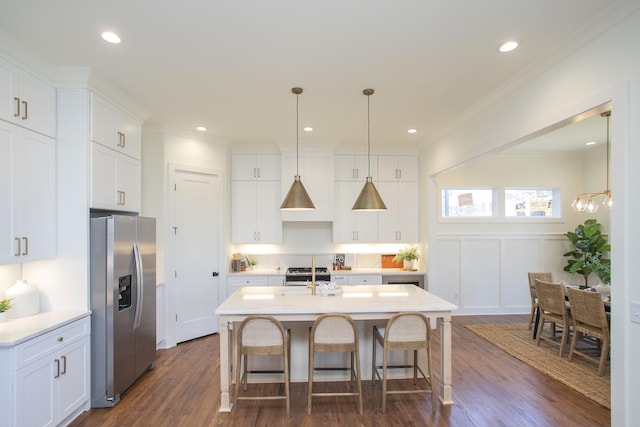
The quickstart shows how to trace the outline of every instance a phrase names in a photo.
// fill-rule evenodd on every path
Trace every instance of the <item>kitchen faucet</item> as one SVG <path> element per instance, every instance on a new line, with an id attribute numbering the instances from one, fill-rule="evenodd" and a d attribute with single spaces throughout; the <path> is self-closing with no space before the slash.
<path id="1" fill-rule="evenodd" d="M 311 265 L 311 283 L 307 285 L 308 289 L 310 286 L 311 290 L 311 295 L 316 295 L 316 291 L 315 270 L 315 256 L 312 256 Z"/>

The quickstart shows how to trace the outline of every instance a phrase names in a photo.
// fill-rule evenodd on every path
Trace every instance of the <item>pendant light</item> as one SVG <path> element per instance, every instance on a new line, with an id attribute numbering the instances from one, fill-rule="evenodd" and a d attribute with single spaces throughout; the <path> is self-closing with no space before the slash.
<path id="1" fill-rule="evenodd" d="M 372 180 L 370 169 L 370 101 L 370 96 L 374 93 L 374 89 L 364 89 L 363 94 L 367 96 L 367 125 L 368 133 L 367 137 L 368 143 L 368 172 L 365 184 L 361 191 L 352 208 L 352 210 L 363 211 L 382 211 L 387 209 Z"/>
<path id="2" fill-rule="evenodd" d="M 609 173 L 610 153 L 610 121 L 611 111 L 608 111 L 601 114 L 602 117 L 606 117 L 607 124 L 606 143 L 607 156 L 606 161 L 606 188 L 603 192 L 585 193 L 580 193 L 572 203 L 571 206 L 574 211 L 585 211 L 590 213 L 594 213 L 598 210 L 599 206 L 593 199 L 599 196 L 605 196 L 602 205 L 609 209 L 613 206 L 611 191 L 609 187 L 609 179 L 610 171 Z"/>
<path id="3" fill-rule="evenodd" d="M 294 181 L 289 191 L 285 197 L 280 207 L 281 210 L 313 210 L 315 207 L 301 180 L 299 173 L 299 131 L 298 127 L 299 117 L 298 99 L 303 90 L 303 88 L 295 87 L 291 90 L 296 96 L 296 174 L 294 177 Z"/>

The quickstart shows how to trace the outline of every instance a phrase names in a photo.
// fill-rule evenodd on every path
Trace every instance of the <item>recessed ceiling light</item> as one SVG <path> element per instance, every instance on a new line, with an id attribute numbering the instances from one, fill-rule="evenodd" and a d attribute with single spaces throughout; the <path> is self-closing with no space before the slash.
<path id="1" fill-rule="evenodd" d="M 585 145 L 588 146 L 594 145 L 598 142 L 594 141 L 588 141 L 590 142 L 586 142 Z"/>
<path id="2" fill-rule="evenodd" d="M 506 42 L 505 42 L 498 47 L 498 50 L 503 53 L 509 52 L 514 50 L 515 49 L 519 46 L 519 41 L 515 40 L 511 40 Z"/>
<path id="3" fill-rule="evenodd" d="M 116 34 L 112 32 L 108 31 L 101 33 L 101 37 L 106 41 L 110 43 L 117 44 L 119 44 L 121 41 L 120 37 Z"/>
<path id="4" fill-rule="evenodd" d="M 418 132 L 418 130 L 414 128 L 411 128 L 410 130 L 409 128 L 407 132 L 411 134 L 414 134 Z"/>
<path id="5" fill-rule="evenodd" d="M 207 128 L 203 126 L 199 126 L 195 128 L 197 129 L 195 130 L 201 131 L 199 132 L 203 132 L 207 130 Z"/>
<path id="6" fill-rule="evenodd" d="M 308 126 L 306 127 L 305 127 L 302 129 L 306 132 L 312 132 L 313 130 L 313 128 Z"/>

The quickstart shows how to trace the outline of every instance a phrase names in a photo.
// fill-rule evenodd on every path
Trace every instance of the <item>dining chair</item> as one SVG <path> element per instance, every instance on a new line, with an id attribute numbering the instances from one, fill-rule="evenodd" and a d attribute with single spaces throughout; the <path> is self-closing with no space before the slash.
<path id="1" fill-rule="evenodd" d="M 436 412 L 436 398 L 433 383 L 433 375 L 430 339 L 430 320 L 421 313 L 412 311 L 397 313 L 391 317 L 385 327 L 373 326 L 372 381 L 375 386 L 376 377 L 382 381 L 382 412 L 386 413 L 386 399 L 388 394 L 431 393 L 432 412 Z M 389 368 L 403 368 L 407 366 L 388 366 L 388 351 L 413 351 L 413 361 L 410 367 L 413 368 L 413 384 L 417 386 L 417 372 L 421 374 L 426 383 L 426 388 L 410 390 L 397 390 L 389 391 L 387 384 L 387 374 Z M 418 365 L 418 350 L 425 350 L 428 367 L 428 375 L 426 375 Z M 377 343 L 382 347 L 383 359 L 381 367 L 376 365 Z M 380 378 L 379 368 L 383 370 Z"/>
<path id="2" fill-rule="evenodd" d="M 552 273 L 548 272 L 528 272 L 529 294 L 530 294 L 531 306 L 529 325 L 529 329 L 531 329 L 535 319 L 538 314 L 538 304 L 537 300 L 535 280 L 537 279 L 548 282 L 552 282 Z"/>
<path id="3" fill-rule="evenodd" d="M 598 376 L 604 375 L 605 366 L 609 353 L 610 333 L 609 326 L 603 301 L 600 293 L 572 288 L 567 288 L 570 303 L 573 322 L 573 335 L 568 358 L 571 362 L 574 354 L 581 356 L 592 362 L 598 364 Z M 585 335 L 597 339 L 595 349 L 599 351 L 600 355 L 599 360 L 594 358 L 585 351 L 577 349 L 577 344 L 579 340 L 588 345 L 590 341 L 584 339 Z"/>
<path id="4" fill-rule="evenodd" d="M 357 326 L 349 315 L 341 313 L 327 313 L 318 317 L 311 328 L 309 338 L 308 391 L 308 414 L 311 415 L 312 409 L 312 397 L 329 396 L 358 396 L 358 413 L 363 414 L 363 407 L 359 347 L 359 338 Z M 350 364 L 349 368 L 351 380 L 356 382 L 357 392 L 313 392 L 313 375 L 316 368 L 314 360 L 316 352 L 338 352 L 343 353 L 348 352 L 350 356 Z M 343 370 L 343 368 L 322 367 L 317 369 L 324 371 L 335 370 Z"/>
<path id="5" fill-rule="evenodd" d="M 541 339 L 542 340 L 558 344 L 555 338 L 555 326 L 559 324 L 563 328 L 561 337 L 559 355 L 562 357 L 568 338 L 572 322 L 570 310 L 566 303 L 564 289 L 561 284 L 548 282 L 536 279 L 536 291 L 540 318 L 537 331 L 536 342 L 539 347 Z M 543 329 L 546 321 L 552 324 L 553 334 L 551 338 L 542 335 Z"/>
<path id="6" fill-rule="evenodd" d="M 288 334 L 278 320 L 271 316 L 259 315 L 252 315 L 244 319 L 239 326 L 237 334 L 237 357 L 235 366 L 236 374 L 236 387 L 235 400 L 261 400 L 285 399 L 286 403 L 286 413 L 288 418 L 290 414 L 290 396 L 289 392 L 290 378 L 290 340 Z M 240 396 L 240 385 L 246 392 L 248 379 L 248 356 L 270 356 L 273 355 L 282 355 L 283 359 L 284 389 L 284 395 Z"/>

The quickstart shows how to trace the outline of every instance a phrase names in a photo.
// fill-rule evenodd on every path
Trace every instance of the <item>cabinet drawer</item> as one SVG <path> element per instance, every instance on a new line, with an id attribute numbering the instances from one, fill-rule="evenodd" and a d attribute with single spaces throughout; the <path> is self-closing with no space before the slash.
<path id="1" fill-rule="evenodd" d="M 90 331 L 90 317 L 85 318 L 46 333 L 40 336 L 21 344 L 16 347 L 16 369 L 19 369 L 36 360 L 46 354 L 56 350 L 56 349 L 76 340 L 89 335 Z"/>

